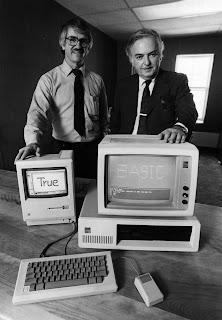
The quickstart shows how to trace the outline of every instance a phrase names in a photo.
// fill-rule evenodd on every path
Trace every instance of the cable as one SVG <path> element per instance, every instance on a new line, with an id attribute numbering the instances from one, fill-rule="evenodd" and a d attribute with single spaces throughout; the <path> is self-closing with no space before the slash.
<path id="1" fill-rule="evenodd" d="M 114 260 L 123 259 L 128 260 L 137 274 L 138 276 L 142 273 L 140 272 L 139 272 L 133 263 L 131 258 L 125 257 L 121 256 L 123 257 L 119 257 L 116 259 Z"/>
<path id="2" fill-rule="evenodd" d="M 68 240 L 65 246 L 65 255 L 67 255 L 67 248 L 69 243 L 73 237 L 76 233 L 78 229 L 77 227 L 77 223 L 74 223 L 74 225 L 75 229 L 74 229 L 72 234 Z"/>
<path id="3" fill-rule="evenodd" d="M 76 232 L 76 223 L 74 222 L 72 222 L 73 228 L 73 230 L 67 234 L 61 237 L 56 240 L 51 242 L 45 246 L 45 247 L 40 254 L 40 258 L 45 257 L 46 255 L 47 250 L 54 244 L 60 241 L 69 237 L 71 238 Z"/>

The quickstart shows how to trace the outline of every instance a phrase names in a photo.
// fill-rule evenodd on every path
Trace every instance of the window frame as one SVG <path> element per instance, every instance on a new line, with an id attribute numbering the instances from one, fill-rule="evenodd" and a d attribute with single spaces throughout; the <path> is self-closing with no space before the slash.
<path id="1" fill-rule="evenodd" d="M 205 96 L 203 105 L 202 110 L 202 114 L 201 118 L 198 114 L 197 124 L 203 124 L 205 119 L 206 114 L 207 106 L 209 91 L 211 80 L 212 73 L 214 60 L 214 53 L 207 53 L 205 54 L 178 54 L 176 57 L 175 70 L 176 72 L 180 72 L 182 71 L 178 71 L 179 60 L 182 58 L 193 58 L 195 59 L 196 57 L 201 58 L 201 57 L 206 58 L 206 57 L 210 58 L 209 64 L 208 67 L 208 75 L 206 81 L 206 86 L 192 87 L 189 85 L 191 93 L 195 96 L 192 90 L 203 91 L 204 89 Z M 189 82 L 189 77 L 188 80 Z"/>

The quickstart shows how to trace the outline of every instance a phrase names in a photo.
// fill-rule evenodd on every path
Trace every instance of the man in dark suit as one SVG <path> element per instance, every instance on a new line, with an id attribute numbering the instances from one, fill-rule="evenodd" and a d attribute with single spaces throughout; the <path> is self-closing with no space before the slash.
<path id="1" fill-rule="evenodd" d="M 166 142 L 177 143 L 188 141 L 192 133 L 197 117 L 197 113 L 193 99 L 193 95 L 190 92 L 186 75 L 162 70 L 160 66 L 163 56 L 164 44 L 158 33 L 153 30 L 145 29 L 141 29 L 132 35 L 126 47 L 126 53 L 132 66 L 137 73 L 125 79 L 120 80 L 117 86 L 114 106 L 111 113 L 111 134 L 152 134 L 157 135 Z"/>

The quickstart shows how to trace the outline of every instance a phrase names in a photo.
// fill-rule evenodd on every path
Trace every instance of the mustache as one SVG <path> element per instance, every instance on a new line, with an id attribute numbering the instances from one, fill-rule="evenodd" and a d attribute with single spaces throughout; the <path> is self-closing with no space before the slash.
<path id="1" fill-rule="evenodd" d="M 76 48 L 74 49 L 70 52 L 75 53 L 79 53 L 83 54 L 84 53 L 84 49 L 83 48 L 79 48 L 79 49 Z"/>

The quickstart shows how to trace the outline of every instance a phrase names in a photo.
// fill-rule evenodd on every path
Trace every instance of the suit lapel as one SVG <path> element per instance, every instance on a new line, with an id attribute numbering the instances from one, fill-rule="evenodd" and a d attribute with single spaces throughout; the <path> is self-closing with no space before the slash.
<path id="1" fill-rule="evenodd" d="M 138 93 L 139 89 L 139 78 L 137 74 L 129 78 L 130 83 L 127 86 L 127 92 L 126 90 L 128 105 L 128 109 L 130 113 L 135 116 L 137 112 Z"/>
<path id="2" fill-rule="evenodd" d="M 161 69 L 160 69 L 155 81 L 155 82 L 152 94 L 150 98 L 150 101 L 147 113 L 148 116 L 154 108 L 158 105 L 160 101 L 160 97 L 162 92 L 167 92 L 168 86 L 167 82 L 164 79 L 164 71 Z"/>

